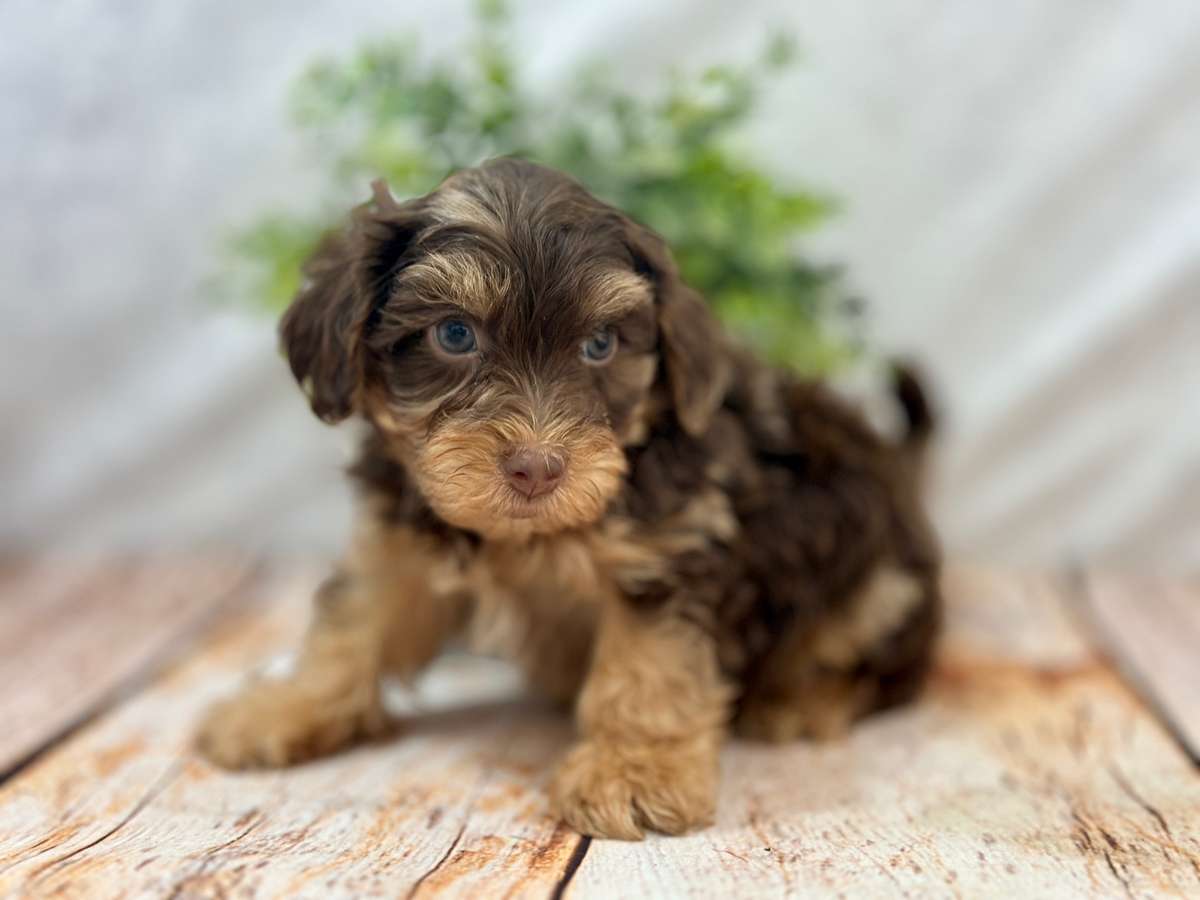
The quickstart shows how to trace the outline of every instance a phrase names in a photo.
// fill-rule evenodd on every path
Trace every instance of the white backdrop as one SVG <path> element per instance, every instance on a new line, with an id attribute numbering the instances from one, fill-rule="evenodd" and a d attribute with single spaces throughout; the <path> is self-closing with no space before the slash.
<path id="1" fill-rule="evenodd" d="M 880 346 L 915 353 L 928 363 L 949 414 L 936 477 L 936 513 L 950 548 L 961 555 L 1031 564 L 1085 558 L 1140 567 L 1196 568 L 1200 560 L 1200 9 L 1193 0 L 840 1 L 611 3 L 518 4 L 517 36 L 528 52 L 528 76 L 546 92 L 581 56 L 606 58 L 629 84 L 641 84 L 671 66 L 699 66 L 752 53 L 768 28 L 784 23 L 800 33 L 806 62 L 771 92 L 745 146 L 774 168 L 843 197 L 846 212 L 810 244 L 815 255 L 849 264 L 853 284 L 872 301 L 872 334 Z M 416 29 L 431 52 L 452 47 L 468 25 L 466 4 L 210 0 L 132 3 L 8 1 L 0 41 L 0 419 L 0 543 L 97 549 L 230 543 L 254 549 L 333 552 L 349 523 L 349 493 L 338 473 L 352 438 L 312 420 L 274 351 L 272 323 L 212 306 L 200 289 L 224 230 L 269 205 L 299 201 L 320 183 L 287 132 L 283 111 L 287 84 L 314 55 L 347 50 L 366 35 Z"/>

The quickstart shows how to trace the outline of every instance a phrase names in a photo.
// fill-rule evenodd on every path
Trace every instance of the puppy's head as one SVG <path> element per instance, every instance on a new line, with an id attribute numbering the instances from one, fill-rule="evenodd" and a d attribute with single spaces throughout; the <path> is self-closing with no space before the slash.
<path id="1" fill-rule="evenodd" d="M 307 391 L 315 412 L 328 422 L 363 413 L 385 435 L 391 452 L 409 469 L 435 512 L 448 522 L 492 538 L 516 538 L 586 525 L 599 519 L 620 488 L 626 465 L 625 448 L 641 441 L 656 418 L 671 415 L 691 435 L 703 432 L 725 393 L 729 367 L 720 333 L 704 302 L 682 283 L 663 241 L 596 199 L 565 175 L 528 163 L 503 158 L 456 174 L 426 197 L 400 205 L 377 183 L 374 199 L 356 211 L 347 230 L 326 240 L 305 266 L 306 283 L 281 322 L 281 338 L 293 372 Z"/>

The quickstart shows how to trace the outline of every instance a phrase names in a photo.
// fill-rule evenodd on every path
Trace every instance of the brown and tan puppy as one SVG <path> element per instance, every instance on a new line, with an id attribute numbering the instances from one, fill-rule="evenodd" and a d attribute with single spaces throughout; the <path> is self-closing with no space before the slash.
<path id="1" fill-rule="evenodd" d="M 517 659 L 535 686 L 574 705 L 581 736 L 553 778 L 553 803 L 568 823 L 591 835 L 638 839 L 646 828 L 676 834 L 712 820 L 721 742 L 730 728 L 772 741 L 837 734 L 862 714 L 909 699 L 921 683 L 938 620 L 938 550 L 915 495 L 914 468 L 930 421 L 919 387 L 905 376 L 897 384 L 910 423 L 908 440 L 891 446 L 825 390 L 760 363 L 726 339 L 700 297 L 682 282 L 664 242 L 558 172 L 503 158 L 453 176 L 428 196 L 398 205 L 383 187 L 308 261 L 306 283 L 280 325 L 284 350 L 317 415 L 332 423 L 357 413 L 370 425 L 354 474 L 364 493 L 361 524 L 349 555 L 318 593 L 315 618 L 292 677 L 260 682 L 209 712 L 198 739 L 207 756 L 228 767 L 286 765 L 335 750 L 385 727 L 379 688 L 381 675 L 413 676 L 456 634 Z"/>

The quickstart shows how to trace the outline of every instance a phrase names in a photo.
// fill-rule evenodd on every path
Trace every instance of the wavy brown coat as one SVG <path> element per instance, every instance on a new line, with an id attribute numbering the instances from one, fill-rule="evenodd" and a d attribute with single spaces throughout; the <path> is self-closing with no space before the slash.
<path id="1" fill-rule="evenodd" d="M 763 364 L 726 337 L 699 296 L 684 284 L 664 242 L 558 172 L 503 158 L 454 175 L 429 196 L 398 205 L 381 185 L 345 229 L 327 238 L 306 266 L 307 282 L 280 325 L 284 350 L 317 415 L 330 422 L 361 415 L 368 428 L 353 475 L 363 490 L 362 517 L 351 551 L 318 595 L 316 616 L 293 676 L 259 684 L 213 709 L 200 730 L 201 747 L 226 766 L 287 764 L 335 749 L 385 727 L 378 682 L 385 673 L 412 677 L 454 636 L 518 661 L 534 685 L 574 707 L 581 735 L 552 781 L 555 808 L 572 826 L 595 835 L 636 838 L 647 828 L 676 834 L 710 821 L 714 811 L 719 746 L 728 729 L 770 740 L 835 736 L 861 715 L 912 698 L 925 673 L 939 617 L 937 546 L 917 496 L 919 457 L 930 427 L 927 404 L 915 379 L 901 371 L 896 392 L 910 424 L 904 441 L 888 442 L 824 388 Z M 536 503 L 513 492 L 498 463 L 515 447 L 533 446 L 566 466 L 561 485 Z M 469 324 L 479 341 L 472 353 L 449 357 L 433 335 L 447 318 Z M 578 347 L 599 329 L 616 336 L 618 350 L 600 366 L 581 359 Z"/>

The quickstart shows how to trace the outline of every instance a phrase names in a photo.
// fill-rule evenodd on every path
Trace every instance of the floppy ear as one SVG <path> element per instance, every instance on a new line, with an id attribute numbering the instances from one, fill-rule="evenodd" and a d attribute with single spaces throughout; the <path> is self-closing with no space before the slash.
<path id="1" fill-rule="evenodd" d="M 664 365 L 677 419 L 688 434 L 698 436 L 706 431 L 713 415 L 722 404 L 729 386 L 732 367 L 722 328 L 701 296 L 682 281 L 676 264 L 664 240 L 656 234 L 630 220 L 626 220 L 626 241 L 639 271 L 655 284 L 658 325 L 662 341 Z"/>
<path id="2" fill-rule="evenodd" d="M 418 212 L 419 201 L 401 205 L 393 199 L 382 181 L 372 183 L 373 199 L 355 209 L 346 228 L 326 236 L 303 265 L 304 284 L 282 318 L 279 328 L 281 345 L 294 376 L 304 390 L 316 415 L 330 424 L 341 420 L 355 411 L 363 378 L 363 339 L 374 315 L 386 300 L 391 278 L 414 235 L 422 225 Z"/>

